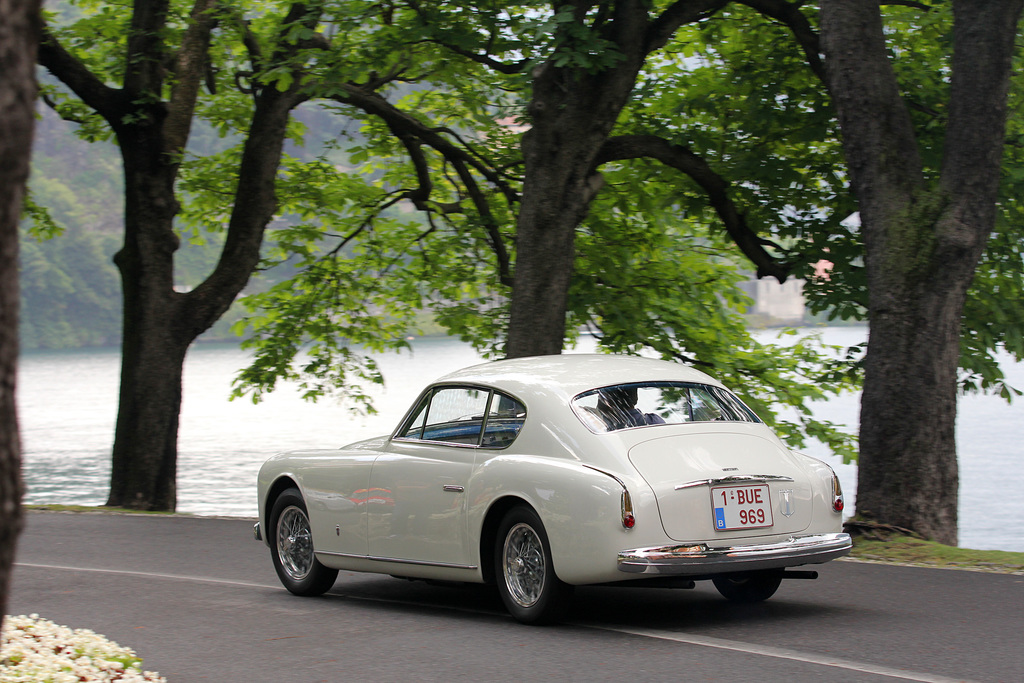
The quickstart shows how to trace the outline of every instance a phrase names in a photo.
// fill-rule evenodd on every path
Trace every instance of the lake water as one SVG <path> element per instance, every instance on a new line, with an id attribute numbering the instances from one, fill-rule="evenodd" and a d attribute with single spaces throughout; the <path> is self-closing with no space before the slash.
<path id="1" fill-rule="evenodd" d="M 390 432 L 422 387 L 444 373 L 478 362 L 479 357 L 469 346 L 448 338 L 421 338 L 412 342 L 413 351 L 378 357 L 387 386 L 370 390 L 379 414 L 359 417 L 329 398 L 315 404 L 304 402 L 293 388 L 281 388 L 257 406 L 246 399 L 227 401 L 233 375 L 246 364 L 246 353 L 231 345 L 198 345 L 191 350 L 186 361 L 179 441 L 178 482 L 178 511 L 203 515 L 256 516 L 255 479 L 259 465 L 275 452 L 300 448 L 333 447 Z M 25 503 L 103 505 L 109 486 L 110 453 L 116 412 L 120 357 L 117 348 L 27 353 L 20 360 L 18 394 L 27 493 Z M 1019 401 L 1011 405 L 994 396 L 967 396 L 961 400 L 958 419 L 958 446 L 960 458 L 960 544 L 965 547 L 1024 551 L 1024 444 L 1024 414 Z M 816 416 L 856 429 L 859 396 L 849 395 L 813 405 Z M 818 444 L 803 450 L 829 462 L 839 474 L 850 503 L 856 491 L 856 467 L 840 463 Z M 865 328 L 823 328 L 826 343 L 849 345 L 864 340 Z M 1011 385 L 1024 389 L 1024 365 L 1004 361 L 1003 366 Z M 593 341 L 584 339 L 577 351 L 592 351 Z"/>

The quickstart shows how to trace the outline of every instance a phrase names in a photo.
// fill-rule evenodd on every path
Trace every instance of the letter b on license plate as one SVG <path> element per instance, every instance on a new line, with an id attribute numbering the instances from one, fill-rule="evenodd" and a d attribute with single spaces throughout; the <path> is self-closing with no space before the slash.
<path id="1" fill-rule="evenodd" d="M 721 487 L 711 488 L 714 521 L 716 530 L 728 530 L 767 527 L 774 525 L 768 484 Z"/>

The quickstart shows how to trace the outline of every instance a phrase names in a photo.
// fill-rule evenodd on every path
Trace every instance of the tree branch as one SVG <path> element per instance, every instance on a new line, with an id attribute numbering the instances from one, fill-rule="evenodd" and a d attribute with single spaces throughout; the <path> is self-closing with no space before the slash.
<path id="1" fill-rule="evenodd" d="M 206 74 L 206 65 L 211 33 L 216 20 L 213 10 L 218 0 L 196 0 L 190 15 L 190 23 L 182 37 L 181 45 L 176 56 L 174 65 L 175 81 L 168 105 L 168 115 L 164 124 L 164 152 L 176 156 L 184 150 L 189 134 L 200 87 Z"/>
<path id="2" fill-rule="evenodd" d="M 350 83 L 341 85 L 343 92 L 334 94 L 333 100 L 354 107 L 383 120 L 397 137 L 410 135 L 436 150 L 451 161 L 462 161 L 479 173 L 499 190 L 510 204 L 518 202 L 518 194 L 496 170 L 466 149 L 454 144 L 443 135 L 444 129 L 430 128 L 410 114 L 396 107 L 379 95 Z"/>
<path id="3" fill-rule="evenodd" d="M 301 67 L 297 66 L 289 87 L 284 92 L 275 87 L 257 88 L 254 93 L 254 108 L 239 167 L 235 198 L 220 259 L 208 278 L 185 296 L 188 305 L 183 308 L 183 324 L 199 332 L 204 331 L 226 310 L 236 295 L 245 285 L 259 262 L 263 233 L 277 208 L 276 180 L 291 111 L 310 96 L 307 88 L 302 84 Z M 279 47 L 274 53 L 272 64 L 287 64 L 300 47 L 284 40 L 294 23 L 299 22 L 308 27 L 315 27 L 321 14 L 318 7 L 294 2 L 281 24 L 278 34 Z"/>
<path id="4" fill-rule="evenodd" d="M 931 11 L 932 7 L 926 4 L 912 0 L 884 0 L 879 3 L 881 5 L 890 5 L 911 7 L 925 11 Z"/>
<path id="5" fill-rule="evenodd" d="M 252 72 L 258 72 L 264 68 L 264 58 L 261 46 L 257 37 L 251 29 L 251 24 L 237 8 L 231 5 L 221 4 L 217 9 L 225 16 L 229 17 L 239 33 L 243 44 L 246 49 L 252 69 L 253 70 L 245 75 L 250 77 Z"/>
<path id="6" fill-rule="evenodd" d="M 728 4 L 728 0 L 676 0 L 657 17 L 648 27 L 645 42 L 645 53 L 649 53 L 662 47 L 669 41 L 674 33 L 683 25 L 696 22 L 709 17 Z"/>
<path id="7" fill-rule="evenodd" d="M 127 40 L 123 89 L 133 99 L 148 96 L 160 95 L 165 76 L 164 63 L 166 52 L 165 36 L 170 0 L 148 0 L 133 2 L 132 18 Z"/>
<path id="8" fill-rule="evenodd" d="M 504 286 L 513 287 L 513 280 L 508 253 L 499 230 L 499 226 L 492 213 L 486 198 L 481 191 L 475 179 L 464 161 L 460 160 L 453 162 L 457 172 L 469 195 L 482 219 L 498 263 L 499 280 Z"/>
<path id="9" fill-rule="evenodd" d="M 497 72 L 510 75 L 520 73 L 529 61 L 524 59 L 514 63 L 506 63 L 494 58 L 487 54 L 481 54 L 447 43 L 436 38 L 427 38 L 424 42 L 433 43 L 461 56 L 483 65 Z M 407 0 L 406 4 L 423 21 L 425 26 L 431 26 L 433 22 L 430 18 L 425 17 L 422 8 L 417 0 Z"/>
<path id="10" fill-rule="evenodd" d="M 89 69 L 66 50 L 44 24 L 41 31 L 41 37 L 38 55 L 38 62 L 59 80 L 66 85 L 88 106 L 109 122 L 118 121 L 125 112 L 129 103 L 123 92 L 106 85 L 93 74 Z"/>
<path id="11" fill-rule="evenodd" d="M 433 186 L 429 167 L 420 145 L 427 144 L 439 152 L 455 169 L 481 219 L 498 262 L 499 281 L 504 285 L 512 286 L 512 279 L 509 255 L 487 199 L 470 169 L 470 163 L 478 172 L 482 166 L 471 156 L 447 142 L 443 149 L 438 149 L 434 144 L 424 142 L 394 119 L 384 119 L 391 131 L 401 142 L 409 155 L 417 177 L 418 187 L 404 192 L 402 196 L 428 215 L 435 212 L 446 213 L 455 213 L 460 211 L 457 205 L 443 204 L 429 201 Z M 431 133 L 444 140 L 436 131 L 421 125 L 423 131 Z"/>
<path id="12" fill-rule="evenodd" d="M 813 73 L 827 86 L 828 82 L 822 57 L 822 51 L 817 33 L 811 25 L 807 17 L 800 10 L 801 2 L 792 3 L 785 0 L 738 0 L 743 4 L 747 5 L 758 12 L 787 26 L 793 34 L 804 53 L 806 59 Z"/>
<path id="13" fill-rule="evenodd" d="M 510 75 L 521 73 L 524 68 L 528 64 L 528 60 L 522 60 L 512 63 L 503 62 L 486 54 L 479 54 L 451 44 L 446 43 L 438 39 L 432 38 L 425 41 L 431 43 L 441 46 L 449 51 L 485 66 L 493 70 L 503 74 Z"/>
<path id="14" fill-rule="evenodd" d="M 705 160 L 684 146 L 672 144 L 662 138 L 652 135 L 624 135 L 610 138 L 602 147 L 598 155 L 596 166 L 613 161 L 642 158 L 651 158 L 686 174 L 704 190 L 731 238 L 744 254 L 756 267 L 758 277 L 771 276 L 783 283 L 790 273 L 791 266 L 778 260 L 766 251 L 765 246 L 778 247 L 769 241 L 757 236 L 728 194 L 729 185 L 726 180 L 712 170 Z"/>

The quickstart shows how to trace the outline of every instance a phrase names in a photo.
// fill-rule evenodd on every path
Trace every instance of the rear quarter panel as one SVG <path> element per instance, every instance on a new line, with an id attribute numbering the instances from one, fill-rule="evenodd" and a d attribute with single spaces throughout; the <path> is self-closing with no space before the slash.
<path id="1" fill-rule="evenodd" d="M 634 473 L 623 471 L 614 474 L 628 487 L 640 520 L 633 530 L 623 528 L 621 517 L 622 486 L 615 478 L 576 461 L 534 455 L 504 455 L 487 460 L 475 473 L 470 491 L 471 536 L 479 540 L 486 516 L 495 502 L 511 497 L 518 498 L 535 509 L 542 521 L 549 540 L 555 572 L 561 580 L 571 584 L 597 583 L 633 578 L 617 569 L 617 555 L 620 550 L 641 545 L 665 544 L 666 539 L 657 516 L 656 502 L 648 486 Z M 482 548 L 480 552 L 491 553 L 494 548 Z"/>

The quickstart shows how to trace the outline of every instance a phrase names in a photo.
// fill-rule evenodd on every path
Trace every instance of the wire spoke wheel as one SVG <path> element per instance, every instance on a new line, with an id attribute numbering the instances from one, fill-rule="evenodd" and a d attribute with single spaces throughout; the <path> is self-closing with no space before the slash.
<path id="1" fill-rule="evenodd" d="M 295 506 L 290 506 L 283 511 L 279 517 L 276 530 L 278 554 L 283 569 L 294 581 L 300 581 L 307 577 L 312 568 L 314 558 L 313 547 L 309 522 L 304 512 Z"/>
<path id="2" fill-rule="evenodd" d="M 539 624 L 557 621 L 568 610 L 574 588 L 560 580 L 555 573 L 548 537 L 538 514 L 530 506 L 516 506 L 507 512 L 499 525 L 493 554 L 498 591 L 507 610 L 518 621 L 529 624 Z"/>
<path id="3" fill-rule="evenodd" d="M 268 540 L 270 544 L 274 566 L 280 580 L 286 589 L 297 595 L 308 596 L 321 595 L 332 587 L 339 570 L 326 567 L 316 557 L 312 530 L 306 506 L 298 489 L 290 488 L 282 492 L 273 503 L 268 521 Z"/>
<path id="4" fill-rule="evenodd" d="M 510 596 L 521 607 L 528 608 L 536 604 L 543 592 L 546 566 L 543 548 L 540 540 L 533 528 L 524 523 L 518 523 L 510 530 L 506 537 L 503 553 L 503 576 Z"/>

